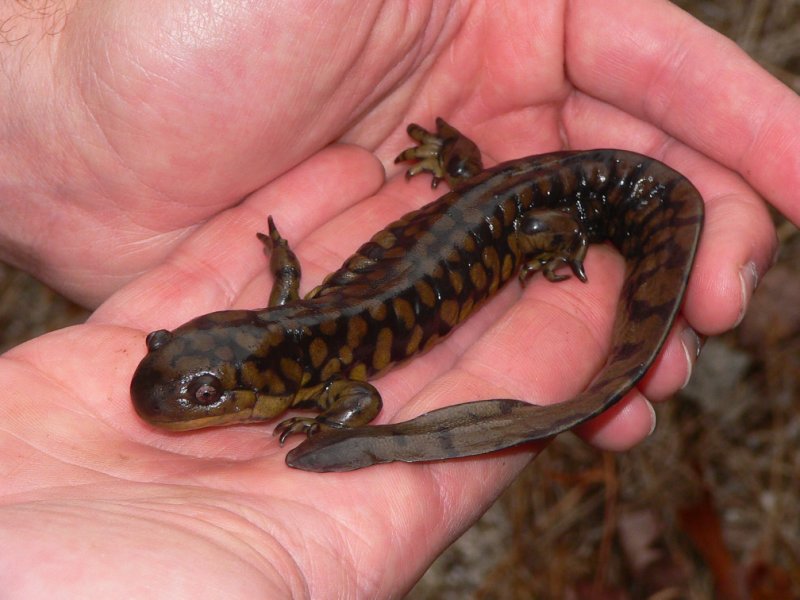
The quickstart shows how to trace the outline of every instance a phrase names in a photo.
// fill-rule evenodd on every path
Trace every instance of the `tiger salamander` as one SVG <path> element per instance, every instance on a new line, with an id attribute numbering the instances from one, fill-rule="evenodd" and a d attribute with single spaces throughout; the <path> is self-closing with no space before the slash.
<path id="1" fill-rule="evenodd" d="M 613 405 L 640 380 L 659 352 L 681 303 L 702 227 L 703 200 L 690 182 L 676 171 L 649 157 L 621 150 L 562 151 L 512 160 L 484 170 L 477 145 L 439 118 L 435 134 L 413 123 L 407 130 L 418 145 L 402 152 L 395 161 L 414 161 L 406 176 L 431 172 L 434 188 L 443 178 L 452 191 L 385 227 L 304 298 L 299 298 L 300 264 L 270 218 L 268 235 L 261 234 L 275 280 L 267 309 L 227 310 L 198 317 L 172 331 L 158 330 L 147 335 L 147 353 L 132 378 L 131 393 L 136 412 L 151 425 L 177 430 L 272 419 L 290 408 L 315 410 L 319 415 L 291 417 L 275 427 L 281 443 L 292 433 L 305 433 L 309 438 L 286 455 L 289 466 L 312 471 L 345 471 L 389 461 L 430 461 L 485 453 L 552 436 L 587 421 Z M 513 399 L 479 400 L 438 409 L 404 423 L 367 425 L 381 410 L 381 396 L 368 380 L 439 342 L 515 276 L 523 282 L 539 270 L 552 282 L 567 278 L 566 269 L 585 282 L 583 262 L 588 244 L 610 241 L 626 259 L 626 275 L 616 313 L 611 348 L 606 364 L 583 393 L 563 403 L 543 407 Z"/>

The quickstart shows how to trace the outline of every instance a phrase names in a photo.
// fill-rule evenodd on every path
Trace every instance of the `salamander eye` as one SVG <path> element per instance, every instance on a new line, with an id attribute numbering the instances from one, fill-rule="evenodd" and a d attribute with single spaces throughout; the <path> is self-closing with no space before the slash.
<path id="1" fill-rule="evenodd" d="M 213 404 L 222 396 L 222 385 L 218 378 L 212 375 L 202 375 L 192 381 L 188 389 L 188 395 L 198 404 L 205 406 Z"/>

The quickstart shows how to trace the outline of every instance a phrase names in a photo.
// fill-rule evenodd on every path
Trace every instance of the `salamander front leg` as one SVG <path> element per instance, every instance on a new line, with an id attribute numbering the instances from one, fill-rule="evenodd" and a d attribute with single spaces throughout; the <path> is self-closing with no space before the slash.
<path id="1" fill-rule="evenodd" d="M 529 277 L 541 270 L 548 280 L 554 282 L 567 279 L 570 275 L 558 274 L 557 270 L 564 266 L 569 266 L 574 274 L 583 282 L 588 281 L 583 264 L 588 246 L 588 238 L 581 223 L 568 213 L 553 209 L 533 209 L 524 214 L 518 233 L 518 238 L 525 260 L 518 275 L 523 286 Z"/>
<path id="2" fill-rule="evenodd" d="M 264 252 L 269 258 L 269 268 L 275 280 L 270 294 L 268 306 L 280 306 L 299 298 L 299 287 L 301 276 L 301 270 L 299 262 L 295 254 L 290 248 L 287 241 L 279 234 L 271 215 L 268 219 L 269 234 L 257 233 L 258 237 L 264 245 Z"/>
<path id="3" fill-rule="evenodd" d="M 407 149 L 395 158 L 395 162 L 418 161 L 405 172 L 408 179 L 422 172 L 432 173 L 431 187 L 436 188 L 440 180 L 444 179 L 452 190 L 457 188 L 459 184 L 483 170 L 481 154 L 476 144 L 442 119 L 438 117 L 436 121 L 437 131 L 433 133 L 414 123 L 410 124 L 407 129 L 408 135 L 419 144 Z"/>
<path id="4" fill-rule="evenodd" d="M 324 410 L 315 417 L 294 417 L 283 421 L 277 425 L 273 433 L 280 436 L 280 443 L 283 444 L 288 436 L 297 433 L 306 433 L 309 437 L 321 430 L 328 429 L 340 429 L 356 427 L 367 424 L 374 419 L 381 410 L 382 400 L 376 388 L 367 382 L 350 380 L 333 380 L 324 386 L 321 393 L 305 402 L 299 402 L 294 405 L 299 408 L 311 404 Z"/>

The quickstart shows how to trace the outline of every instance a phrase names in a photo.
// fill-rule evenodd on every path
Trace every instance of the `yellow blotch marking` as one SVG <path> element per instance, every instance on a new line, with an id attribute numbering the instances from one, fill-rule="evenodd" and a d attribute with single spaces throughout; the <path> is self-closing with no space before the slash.
<path id="1" fill-rule="evenodd" d="M 232 320 L 247 319 L 248 317 L 248 311 L 242 310 L 230 310 L 228 311 L 220 311 L 206 315 L 205 318 L 210 323 L 226 325 Z"/>
<path id="2" fill-rule="evenodd" d="M 459 307 L 457 301 L 450 299 L 452 300 L 445 300 L 442 304 L 440 310 L 440 314 L 443 321 L 451 327 L 455 325 L 458 321 Z"/>
<path id="3" fill-rule="evenodd" d="M 375 349 L 373 356 L 373 368 L 378 371 L 382 370 L 388 366 L 391 360 L 391 349 L 393 337 L 392 331 L 387 327 L 383 327 L 378 333 Z"/>
<path id="4" fill-rule="evenodd" d="M 524 207 L 530 207 L 533 197 L 531 189 L 525 188 L 519 193 L 518 202 L 520 204 Z"/>
<path id="5" fill-rule="evenodd" d="M 273 347 L 277 347 L 284 341 L 285 335 L 285 331 L 281 328 L 270 328 L 269 333 L 266 339 L 266 345 Z"/>
<path id="6" fill-rule="evenodd" d="M 234 360 L 234 354 L 232 350 L 229 346 L 220 346 L 214 349 L 214 355 L 220 360 L 224 361 L 229 362 Z"/>
<path id="7" fill-rule="evenodd" d="M 484 220 L 484 215 L 482 211 L 473 206 L 463 211 L 462 217 L 466 222 L 475 224 L 479 223 Z"/>
<path id="8" fill-rule="evenodd" d="M 467 252 L 472 253 L 476 250 L 476 244 L 475 240 L 472 235 L 466 234 L 463 239 L 463 247 Z"/>
<path id="9" fill-rule="evenodd" d="M 253 411 L 253 417 L 259 419 L 267 419 L 272 418 L 281 414 L 287 410 L 291 404 L 292 396 L 286 396 L 261 394 L 257 394 L 257 399 Z"/>
<path id="10" fill-rule="evenodd" d="M 349 260 L 347 264 L 347 268 L 355 272 L 359 272 L 368 268 L 375 264 L 377 262 L 375 260 L 361 255 L 356 255 Z"/>
<path id="11" fill-rule="evenodd" d="M 437 225 L 448 230 L 452 230 L 456 225 L 454 220 L 449 214 L 445 213 L 440 216 L 437 222 Z"/>
<path id="12" fill-rule="evenodd" d="M 501 276 L 504 281 L 510 278 L 512 274 L 513 270 L 513 261 L 510 255 L 506 255 L 503 260 Z"/>
<path id="13" fill-rule="evenodd" d="M 334 375 L 340 372 L 341 368 L 341 361 L 337 358 L 332 358 L 324 367 L 321 372 L 321 379 L 326 380 L 330 378 Z"/>
<path id="14" fill-rule="evenodd" d="M 409 356 L 415 353 L 419 350 L 419 345 L 422 339 L 423 335 L 423 330 L 421 326 L 415 325 L 412 332 L 406 348 L 406 356 Z"/>
<path id="15" fill-rule="evenodd" d="M 368 328 L 366 321 L 360 316 L 355 316 L 350 319 L 348 323 L 347 343 L 350 348 L 355 348 L 359 346 L 363 337 L 366 333 Z"/>
<path id="16" fill-rule="evenodd" d="M 430 231 L 426 231 L 421 233 L 417 236 L 416 241 L 427 246 L 432 246 L 438 242 L 437 236 Z M 440 226 L 442 225 L 440 222 Z"/>
<path id="17" fill-rule="evenodd" d="M 350 364 L 353 359 L 353 354 L 352 350 L 349 346 L 345 345 L 340 348 L 338 353 L 340 359 L 342 363 L 346 364 Z"/>
<path id="18" fill-rule="evenodd" d="M 474 308 L 474 303 L 472 299 L 468 298 L 461 307 L 459 318 L 459 322 L 463 321 L 470 316 Z"/>
<path id="19" fill-rule="evenodd" d="M 208 367 L 208 360 L 206 356 L 190 355 L 178 356 L 174 361 L 173 367 L 178 371 L 185 372 L 196 371 Z"/>
<path id="20" fill-rule="evenodd" d="M 508 198 L 503 204 L 503 209 L 502 209 L 504 220 L 504 224 L 507 228 L 511 226 L 517 213 L 515 202 L 513 198 Z"/>
<path id="21" fill-rule="evenodd" d="M 257 337 L 249 333 L 246 333 L 242 331 L 237 331 L 234 335 L 234 340 L 237 345 L 243 348 L 250 349 L 257 348 L 262 345 L 262 341 L 260 337 Z"/>
<path id="22" fill-rule="evenodd" d="M 271 395 L 280 395 L 286 393 L 286 384 L 280 376 L 270 369 L 264 373 L 264 378 L 266 382 L 266 388 Z"/>
<path id="23" fill-rule="evenodd" d="M 322 334 L 329 336 L 335 335 L 337 328 L 337 322 L 333 319 L 328 320 L 324 321 L 320 324 L 320 330 Z"/>
<path id="24" fill-rule="evenodd" d="M 402 323 L 406 330 L 408 330 L 412 328 L 415 322 L 415 317 L 412 306 L 407 300 L 400 298 L 396 298 L 392 301 L 395 313 L 398 319 Z"/>
<path id="25" fill-rule="evenodd" d="M 349 378 L 355 380 L 362 381 L 366 381 L 367 377 L 367 371 L 365 363 L 359 363 L 353 367 L 349 373 Z"/>
<path id="26" fill-rule="evenodd" d="M 303 374 L 300 365 L 296 362 L 288 358 L 282 358 L 280 361 L 280 369 L 287 380 L 294 382 L 301 382 Z"/>
<path id="27" fill-rule="evenodd" d="M 427 339 L 423 347 L 423 352 L 427 351 L 439 342 L 440 338 L 439 334 L 432 334 L 431 337 Z"/>
<path id="28" fill-rule="evenodd" d="M 482 255 L 482 260 L 484 265 L 488 270 L 497 271 L 499 264 L 499 257 L 497 252 L 494 247 L 489 246 L 484 249 Z"/>
<path id="29" fill-rule="evenodd" d="M 544 177 L 539 179 L 538 184 L 538 188 L 540 196 L 547 196 L 550 194 L 552 187 L 552 181 L 548 177 Z"/>
<path id="30" fill-rule="evenodd" d="M 192 348 L 197 351 L 208 352 L 214 349 L 215 343 L 214 337 L 212 335 L 205 333 L 195 332 L 191 338 Z"/>
<path id="31" fill-rule="evenodd" d="M 398 245 L 386 250 L 384 257 L 388 259 L 393 258 L 401 258 L 407 254 L 407 250 L 402 246 Z"/>
<path id="32" fill-rule="evenodd" d="M 451 285 L 457 295 L 461 293 L 463 289 L 464 282 L 462 277 L 459 273 L 451 270 L 448 274 Z"/>
<path id="33" fill-rule="evenodd" d="M 483 290 L 487 283 L 487 275 L 485 269 L 481 263 L 474 263 L 470 269 L 470 280 L 477 290 Z"/>
<path id="34" fill-rule="evenodd" d="M 221 365 L 220 371 L 218 372 L 218 376 L 223 385 L 227 389 L 231 389 L 235 387 L 237 382 L 237 371 L 232 365 L 228 364 Z"/>
<path id="35" fill-rule="evenodd" d="M 388 313 L 387 308 L 385 303 L 381 302 L 377 303 L 370 307 L 369 312 L 371 317 L 377 321 L 383 321 L 386 317 Z"/>
<path id="36" fill-rule="evenodd" d="M 487 271 L 491 272 L 490 293 L 494 293 L 500 285 L 500 264 L 499 257 L 495 248 L 491 247 L 488 247 L 484 250 L 482 258 Z"/>
<path id="37" fill-rule="evenodd" d="M 312 366 L 315 368 L 319 368 L 327 357 L 328 353 L 327 345 L 323 339 L 319 337 L 315 337 L 311 342 L 309 346 L 309 350 Z"/>
<path id="38" fill-rule="evenodd" d="M 431 286 L 425 281 L 419 280 L 414 285 L 416 290 L 419 295 L 421 302 L 427 307 L 432 308 L 436 303 L 436 296 Z"/>
<path id="39" fill-rule="evenodd" d="M 415 223 L 416 224 L 407 225 L 404 227 L 402 233 L 404 238 L 411 238 L 417 235 L 421 229 L 420 225 Z"/>
<path id="40" fill-rule="evenodd" d="M 396 236 L 389 231 L 385 230 L 379 232 L 373 236 L 371 241 L 375 242 L 381 247 L 385 249 L 392 248 L 396 243 Z"/>
<path id="41" fill-rule="evenodd" d="M 254 363 L 250 362 L 244 362 L 241 367 L 240 376 L 243 383 L 249 388 L 262 389 L 267 383 L 266 374 L 257 369 Z"/>

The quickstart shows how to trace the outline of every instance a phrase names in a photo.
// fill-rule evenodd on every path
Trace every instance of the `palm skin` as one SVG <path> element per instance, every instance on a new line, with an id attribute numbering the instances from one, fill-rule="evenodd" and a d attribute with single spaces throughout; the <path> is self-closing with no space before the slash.
<path id="1" fill-rule="evenodd" d="M 149 330 L 172 327 L 211 309 L 264 306 L 271 284 L 256 236 L 271 214 L 301 259 L 306 292 L 381 226 L 437 196 L 421 178 L 407 183 L 390 159 L 408 144 L 404 126 L 412 119 L 428 127 L 438 113 L 479 142 L 488 163 L 560 148 L 621 147 L 653 155 L 681 171 L 696 184 L 707 200 L 706 229 L 681 318 L 650 377 L 621 405 L 580 431 L 600 448 L 624 449 L 644 438 L 653 423 L 649 403 L 678 389 L 692 366 L 693 331 L 712 335 L 735 325 L 774 252 L 774 234 L 761 195 L 798 222 L 800 213 L 788 194 L 800 184 L 798 100 L 732 46 L 665 2 L 583 1 L 530 3 L 340 4 L 322 14 L 315 3 L 224 2 L 205 12 L 192 3 L 74 5 L 61 32 L 43 37 L 35 20 L 9 21 L 34 31 L 4 50 L 14 86 L 5 86 L 4 197 L 8 216 L 0 226 L 3 255 L 97 310 L 87 324 L 50 334 L 16 348 L 0 359 L 0 379 L 4 384 L 0 440 L 0 582 L 10 597 L 35 597 L 64 589 L 72 595 L 234 597 L 340 596 L 399 597 L 440 551 L 478 517 L 537 450 L 532 448 L 432 465 L 387 465 L 347 474 L 316 475 L 288 469 L 269 426 L 240 426 L 175 435 L 156 430 L 136 418 L 127 389 Z M 567 399 L 585 385 L 603 361 L 622 272 L 619 260 L 610 249 L 594 247 L 585 263 L 590 283 L 534 281 L 523 291 L 513 284 L 434 351 L 377 381 L 385 402 L 380 421 L 405 419 L 443 404 L 488 397 L 516 397 L 544 403 Z"/>

